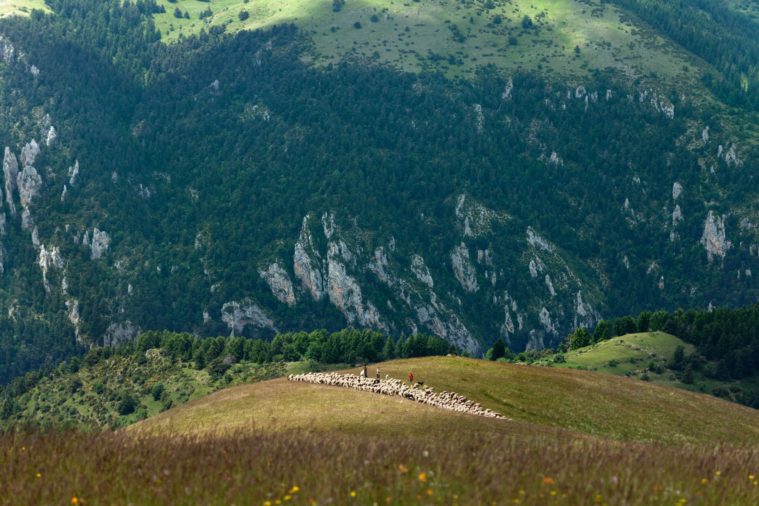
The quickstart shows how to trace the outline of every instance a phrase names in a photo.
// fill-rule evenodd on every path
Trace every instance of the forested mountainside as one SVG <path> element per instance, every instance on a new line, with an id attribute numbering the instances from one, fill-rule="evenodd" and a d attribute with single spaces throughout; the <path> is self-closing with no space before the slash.
<path id="1" fill-rule="evenodd" d="M 48 11 L 0 20 L 0 145 L 3 155 L 0 300 L 0 382 L 40 365 L 53 363 L 93 343 L 114 345 L 149 329 L 188 331 L 204 336 L 230 334 L 267 338 L 282 331 L 367 327 L 395 336 L 427 331 L 475 355 L 501 336 L 516 350 L 556 344 L 574 327 L 593 327 L 599 319 L 659 308 L 749 304 L 757 301 L 757 210 L 755 107 L 754 17 L 737 7 L 705 34 L 699 18 L 720 2 L 618 2 L 623 14 L 659 37 L 688 68 L 689 79 L 630 76 L 613 66 L 539 70 L 512 65 L 474 65 L 471 75 L 451 76 L 447 65 L 402 71 L 387 62 L 351 58 L 314 64 L 315 38 L 297 24 L 240 32 L 217 25 L 166 45 L 153 20 L 165 16 L 163 4 L 107 0 L 48 0 Z M 677 29 L 647 20 L 648 3 L 681 15 Z M 727 47 L 712 45 L 709 37 L 723 29 L 735 36 Z M 532 29 L 521 15 L 519 46 L 526 47 Z M 569 61 L 593 50 L 577 46 Z"/>

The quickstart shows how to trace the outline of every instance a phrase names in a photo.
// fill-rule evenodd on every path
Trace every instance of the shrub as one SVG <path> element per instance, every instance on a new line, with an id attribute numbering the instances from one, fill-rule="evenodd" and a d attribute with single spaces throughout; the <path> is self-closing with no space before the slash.
<path id="1" fill-rule="evenodd" d="M 119 415 L 125 416 L 130 414 L 134 412 L 137 408 L 138 402 L 132 395 L 128 394 L 123 394 L 117 406 L 117 411 Z"/>
<path id="2" fill-rule="evenodd" d="M 156 401 L 158 401 L 161 397 L 165 391 L 165 387 L 164 384 L 159 382 L 154 385 L 151 391 L 152 398 Z"/>
<path id="3" fill-rule="evenodd" d="M 248 19 L 250 16 L 250 15 L 249 11 L 245 10 L 241 10 L 238 15 L 238 17 L 240 21 L 244 21 Z"/>

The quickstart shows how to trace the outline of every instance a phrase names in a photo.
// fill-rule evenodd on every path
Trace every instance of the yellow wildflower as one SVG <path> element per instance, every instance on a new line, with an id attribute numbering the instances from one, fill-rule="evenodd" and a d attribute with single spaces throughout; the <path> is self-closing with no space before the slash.
<path id="1" fill-rule="evenodd" d="M 355 498 L 357 496 L 357 492 L 354 490 L 350 492 L 350 497 Z"/>
<path id="2" fill-rule="evenodd" d="M 427 473 L 425 472 L 420 472 L 418 476 L 418 480 L 421 482 L 427 482 Z"/>
<path id="3" fill-rule="evenodd" d="M 429 487 L 426 491 L 427 496 L 432 496 L 433 494 L 433 490 L 430 488 Z"/>
<path id="4" fill-rule="evenodd" d="M 295 485 L 290 489 L 289 493 L 291 494 L 295 494 L 299 492 L 300 490 L 300 488 L 296 485 Z"/>
<path id="5" fill-rule="evenodd" d="M 76 506 L 80 504 L 80 500 L 75 494 L 73 497 L 72 495 L 71 504 L 74 506 Z"/>
<path id="6" fill-rule="evenodd" d="M 283 498 L 286 502 L 291 500 L 292 498 L 292 496 L 290 495 L 285 495 Z"/>
<path id="7" fill-rule="evenodd" d="M 266 500 L 265 502 L 264 500 L 263 506 L 272 506 L 272 502 L 268 500 Z"/>
<path id="8" fill-rule="evenodd" d="M 707 485 L 709 482 L 710 481 L 706 478 L 704 478 L 701 480 L 701 484 L 703 485 Z"/>
<path id="9" fill-rule="evenodd" d="M 544 476 L 543 480 L 543 484 L 546 485 L 551 485 L 555 484 L 555 480 L 552 477 L 548 476 Z"/>
<path id="10" fill-rule="evenodd" d="M 408 472 L 408 468 L 405 465 L 401 464 L 398 467 L 399 472 L 404 473 L 404 474 Z"/>
<path id="11" fill-rule="evenodd" d="M 37 472 L 35 476 L 36 476 L 36 478 L 40 479 L 42 476 L 43 475 L 39 472 Z"/>
<path id="12" fill-rule="evenodd" d="M 552 490 L 550 493 L 551 496 L 555 496 L 557 495 L 557 491 L 556 490 Z"/>

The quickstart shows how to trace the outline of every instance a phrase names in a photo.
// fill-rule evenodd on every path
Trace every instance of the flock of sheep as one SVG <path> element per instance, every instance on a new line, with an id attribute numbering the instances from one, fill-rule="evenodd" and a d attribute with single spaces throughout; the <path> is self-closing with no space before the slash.
<path id="1" fill-rule="evenodd" d="M 413 385 L 400 380 L 387 377 L 383 380 L 370 378 L 351 374 L 344 374 L 331 372 L 327 373 L 312 372 L 303 374 L 289 375 L 287 379 L 291 381 L 350 388 L 363 391 L 393 396 L 398 396 L 425 404 L 452 411 L 491 418 L 504 418 L 503 415 L 483 407 L 478 403 L 456 393 L 444 391 L 437 394 L 431 387 L 424 387 L 418 383 Z"/>

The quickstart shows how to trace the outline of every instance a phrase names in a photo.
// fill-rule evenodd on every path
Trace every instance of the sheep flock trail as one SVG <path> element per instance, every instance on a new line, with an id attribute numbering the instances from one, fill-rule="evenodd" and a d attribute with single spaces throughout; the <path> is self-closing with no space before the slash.
<path id="1" fill-rule="evenodd" d="M 503 415 L 492 410 L 483 407 L 478 403 L 456 393 L 444 391 L 437 393 L 430 387 L 424 387 L 419 383 L 411 385 L 395 378 L 373 379 L 351 374 L 313 372 L 288 376 L 289 381 L 310 383 L 320 385 L 334 386 L 392 396 L 397 396 L 446 410 L 489 418 L 506 419 Z"/>

